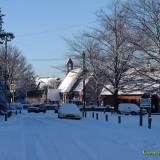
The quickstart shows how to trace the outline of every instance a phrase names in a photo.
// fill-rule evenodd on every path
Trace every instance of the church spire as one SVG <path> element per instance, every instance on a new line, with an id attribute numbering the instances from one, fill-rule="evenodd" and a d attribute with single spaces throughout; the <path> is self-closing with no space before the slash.
<path id="1" fill-rule="evenodd" d="M 67 75 L 72 69 L 73 71 L 73 62 L 71 58 L 70 57 L 67 63 Z"/>

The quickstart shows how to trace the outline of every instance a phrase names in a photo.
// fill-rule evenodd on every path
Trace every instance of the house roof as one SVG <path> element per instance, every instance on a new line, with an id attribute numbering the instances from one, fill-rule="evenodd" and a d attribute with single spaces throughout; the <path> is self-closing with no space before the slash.
<path id="1" fill-rule="evenodd" d="M 76 68 L 78 69 L 71 70 L 66 76 L 58 88 L 60 91 L 61 92 L 70 92 L 72 88 L 79 78 L 82 72 L 82 69 L 80 68 Z"/>
<path id="2" fill-rule="evenodd" d="M 80 81 L 73 91 L 78 92 L 82 91 L 83 89 L 83 79 L 80 80 Z M 88 82 L 90 77 L 88 77 L 85 81 L 85 86 Z"/>
<path id="3" fill-rule="evenodd" d="M 140 95 L 144 94 L 144 91 L 140 90 L 136 90 L 132 91 L 133 90 L 128 91 L 124 91 L 120 90 L 118 93 L 118 95 Z M 113 93 L 113 86 L 109 85 L 106 85 L 106 87 L 102 89 L 101 95 L 103 96 L 108 95 L 113 95 L 109 90 L 111 90 Z M 110 89 L 108 90 L 106 89 Z"/>
<path id="4" fill-rule="evenodd" d="M 38 77 L 36 80 L 37 85 L 40 81 L 40 86 L 39 87 L 41 88 L 50 84 L 50 82 L 55 81 L 55 82 L 60 78 L 54 77 Z"/>

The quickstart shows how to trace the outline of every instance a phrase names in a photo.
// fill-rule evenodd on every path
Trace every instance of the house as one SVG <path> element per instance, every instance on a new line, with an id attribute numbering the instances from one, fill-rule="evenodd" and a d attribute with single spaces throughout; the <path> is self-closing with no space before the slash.
<path id="1" fill-rule="evenodd" d="M 47 91 L 47 93 L 44 92 L 42 97 L 42 101 L 45 102 L 46 102 L 54 104 L 55 103 L 59 103 L 60 101 L 60 94 L 58 89 L 56 89 L 48 88 Z"/>
<path id="2" fill-rule="evenodd" d="M 134 103 L 140 105 L 140 99 L 143 95 L 147 93 L 146 91 L 138 90 L 140 91 L 135 91 L 131 92 L 133 91 L 126 93 L 128 92 L 121 92 L 121 90 L 118 94 L 118 103 Z M 114 106 L 114 101 L 113 94 L 109 93 L 104 87 L 101 93 L 101 98 L 103 105 L 109 105 Z M 160 112 L 160 94 L 156 93 L 154 93 L 151 95 L 152 101 L 152 110 L 156 112 Z"/>
<path id="3" fill-rule="evenodd" d="M 156 112 L 160 112 L 160 84 L 158 83 L 160 78 L 160 75 L 158 71 L 156 71 L 148 74 L 146 78 L 142 75 L 134 75 L 134 77 L 131 75 L 130 75 L 127 73 L 130 77 L 130 81 L 126 82 L 122 89 L 120 87 L 118 94 L 118 103 L 124 103 L 126 102 L 140 104 L 140 98 L 145 94 L 150 94 L 152 99 L 152 110 Z M 102 103 L 105 105 L 112 105 L 113 107 L 114 103 L 113 94 L 112 95 L 111 90 L 113 93 L 113 86 L 109 84 L 103 88 L 100 96 L 101 96 Z M 131 73 L 130 70 L 129 72 Z"/>
<path id="4" fill-rule="evenodd" d="M 37 90 L 43 92 L 41 98 L 41 102 L 47 102 L 47 103 L 55 101 L 55 93 L 58 98 L 57 89 L 58 87 L 61 82 L 61 79 L 56 77 L 37 77 L 36 81 L 38 88 L 37 86 Z M 57 97 L 56 100 L 57 102 Z"/>
<path id="5" fill-rule="evenodd" d="M 43 103 L 42 97 L 44 92 L 44 90 L 30 90 L 32 91 L 28 91 L 27 94 L 26 100 L 27 102 L 32 104 L 33 103 Z"/>

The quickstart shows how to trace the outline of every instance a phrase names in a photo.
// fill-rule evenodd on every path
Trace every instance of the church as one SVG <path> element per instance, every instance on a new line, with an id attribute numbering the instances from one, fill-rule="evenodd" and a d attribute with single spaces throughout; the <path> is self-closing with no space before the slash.
<path id="1" fill-rule="evenodd" d="M 84 90 L 83 81 L 83 70 L 80 68 L 74 68 L 74 64 L 71 58 L 70 58 L 67 63 L 66 65 L 67 67 L 67 72 L 65 77 L 62 81 L 58 88 L 60 90 L 60 94 L 63 102 L 73 101 L 77 103 L 81 104 L 83 100 L 83 88 Z M 85 97 L 86 104 L 92 103 L 96 103 L 96 94 L 94 94 L 95 92 L 95 84 L 92 76 L 90 76 L 86 74 L 85 81 Z"/>

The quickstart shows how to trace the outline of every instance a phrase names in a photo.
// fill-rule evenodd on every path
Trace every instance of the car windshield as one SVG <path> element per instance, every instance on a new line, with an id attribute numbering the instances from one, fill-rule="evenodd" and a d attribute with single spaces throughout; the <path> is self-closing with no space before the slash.
<path id="1" fill-rule="evenodd" d="M 74 104 L 64 104 L 60 106 L 60 111 L 67 112 L 79 112 L 79 108 Z"/>

